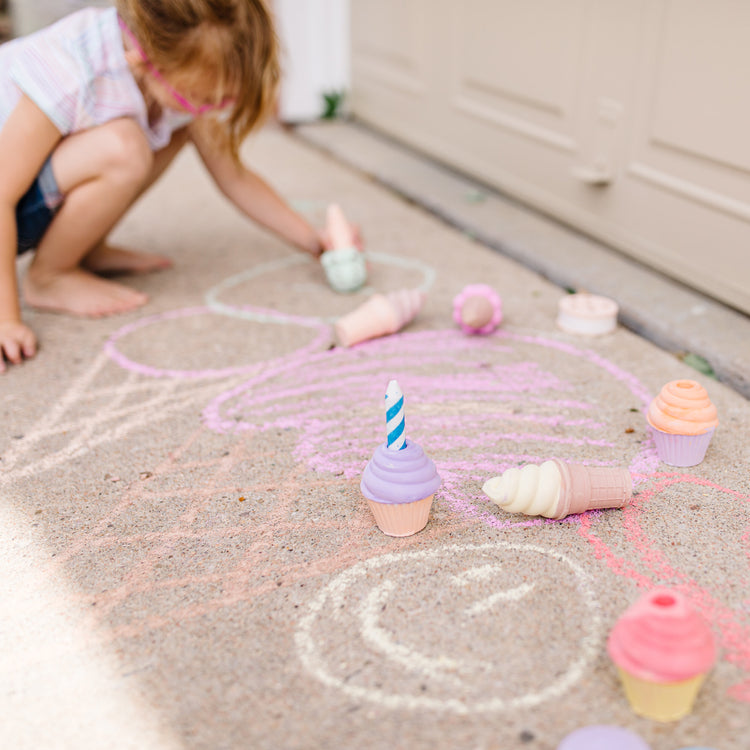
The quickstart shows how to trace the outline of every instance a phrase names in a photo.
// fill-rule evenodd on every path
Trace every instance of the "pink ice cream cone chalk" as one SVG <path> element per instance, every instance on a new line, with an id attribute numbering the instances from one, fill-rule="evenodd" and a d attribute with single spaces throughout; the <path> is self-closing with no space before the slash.
<path id="1" fill-rule="evenodd" d="M 405 289 L 385 294 L 375 294 L 354 311 L 340 318 L 334 325 L 335 336 L 341 346 L 348 347 L 366 340 L 395 333 L 412 321 L 420 311 L 425 299 L 424 293 L 417 289 Z"/>
<path id="2" fill-rule="evenodd" d="M 510 468 L 501 475 L 490 479 L 483 485 L 483 491 L 501 508 L 507 512 L 542 516 L 557 519 L 594 509 L 619 508 L 628 504 L 632 496 L 632 477 L 626 468 L 600 467 L 591 467 L 580 464 L 568 463 L 555 459 L 546 461 L 540 465 L 529 464 L 521 468 Z"/>
<path id="3" fill-rule="evenodd" d="M 679 592 L 664 588 L 657 588 L 643 596 L 620 617 L 611 632 L 608 641 L 608 651 L 619 672 L 626 695 L 632 708 L 637 714 L 662 722 L 676 721 L 689 714 L 706 675 L 713 666 L 716 659 L 716 646 L 711 628 Z"/>
<path id="4" fill-rule="evenodd" d="M 453 300 L 453 316 L 454 320 L 466 334 L 488 334 L 493 332 L 500 324 L 502 320 L 502 305 L 500 297 L 493 288 L 485 284 L 474 284 L 466 286 Z"/>
<path id="5" fill-rule="evenodd" d="M 356 234 L 353 227 L 348 223 L 340 206 L 331 203 L 327 211 L 326 226 L 332 249 L 326 250 L 320 258 L 329 283 L 336 292 L 348 293 L 356 291 L 363 286 L 367 278 L 367 271 L 363 253 L 356 246 Z"/>
<path id="6" fill-rule="evenodd" d="M 397 537 L 410 536 L 422 530 L 427 524 L 434 494 L 441 485 L 441 479 L 432 460 L 428 458 L 420 446 L 405 438 L 405 422 L 404 397 L 396 380 L 390 380 L 385 395 L 387 441 L 379 446 L 364 470 L 360 486 L 380 530 L 387 535 Z"/>

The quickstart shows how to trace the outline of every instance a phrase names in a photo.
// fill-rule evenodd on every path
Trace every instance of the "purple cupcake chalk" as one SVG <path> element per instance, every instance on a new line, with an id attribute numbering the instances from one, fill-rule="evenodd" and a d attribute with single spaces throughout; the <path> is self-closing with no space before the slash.
<path id="1" fill-rule="evenodd" d="M 630 730 L 615 726 L 607 725 L 592 725 L 578 729 L 566 736 L 558 746 L 556 750 L 650 750 L 649 745 L 637 735 Z"/>

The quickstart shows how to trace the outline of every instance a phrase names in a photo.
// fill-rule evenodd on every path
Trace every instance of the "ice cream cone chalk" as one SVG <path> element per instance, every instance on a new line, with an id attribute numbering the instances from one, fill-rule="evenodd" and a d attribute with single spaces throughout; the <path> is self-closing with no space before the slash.
<path id="1" fill-rule="evenodd" d="M 510 468 L 501 475 L 490 479 L 483 485 L 483 491 L 501 508 L 508 512 L 542 516 L 559 519 L 593 509 L 618 508 L 628 504 L 632 496 L 632 479 L 629 471 L 625 468 L 605 467 L 592 467 L 553 459 L 538 465 L 528 464 L 522 468 Z"/>
<path id="2" fill-rule="evenodd" d="M 326 227 L 331 243 L 331 249 L 325 251 L 321 257 L 321 262 L 330 286 L 337 292 L 348 293 L 356 291 L 363 286 L 367 278 L 367 271 L 363 253 L 356 247 L 356 233 L 354 229 L 348 222 L 340 206 L 336 204 L 332 204 L 327 208 Z"/>
<path id="3" fill-rule="evenodd" d="M 345 348 L 366 340 L 395 333 L 412 321 L 419 312 L 423 304 L 425 296 L 420 289 L 406 289 L 386 294 L 375 294 L 355 310 L 339 319 L 334 326 L 334 331 L 339 344 Z"/>

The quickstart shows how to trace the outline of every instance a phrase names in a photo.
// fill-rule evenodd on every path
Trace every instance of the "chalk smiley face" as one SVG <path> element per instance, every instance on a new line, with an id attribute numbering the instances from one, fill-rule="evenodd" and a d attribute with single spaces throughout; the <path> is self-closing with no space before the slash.
<path id="1" fill-rule="evenodd" d="M 601 610 L 590 575 L 574 560 L 560 552 L 532 545 L 499 542 L 477 545 L 453 545 L 397 554 L 388 554 L 359 563 L 335 577 L 311 603 L 309 611 L 301 620 L 295 639 L 302 664 L 316 679 L 356 700 L 364 700 L 390 708 L 433 709 L 460 714 L 497 712 L 535 706 L 563 694 L 579 681 L 596 657 L 602 636 Z M 544 668 L 529 674 L 530 651 L 536 651 L 552 638 L 562 638 L 566 645 L 545 660 Z M 566 610 L 565 622 L 539 616 L 541 603 Z M 524 580 L 521 571 L 529 569 L 539 574 Z"/>

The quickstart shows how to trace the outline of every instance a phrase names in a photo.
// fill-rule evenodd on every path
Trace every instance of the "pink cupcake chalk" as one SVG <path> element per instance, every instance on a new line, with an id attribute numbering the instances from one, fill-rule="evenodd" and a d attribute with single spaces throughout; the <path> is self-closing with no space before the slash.
<path id="1" fill-rule="evenodd" d="M 658 588 L 643 596 L 622 615 L 613 628 L 608 639 L 608 651 L 619 672 L 626 695 L 632 708 L 637 714 L 659 721 L 667 722 L 677 720 L 689 714 L 706 675 L 716 660 L 716 647 L 711 629 L 702 617 L 693 610 L 682 595 L 670 589 Z"/>

